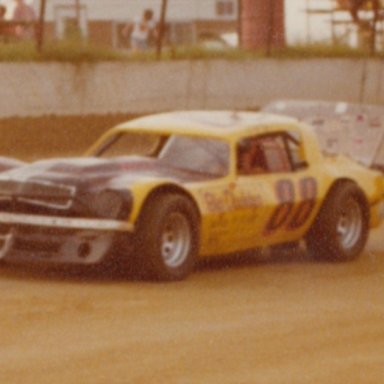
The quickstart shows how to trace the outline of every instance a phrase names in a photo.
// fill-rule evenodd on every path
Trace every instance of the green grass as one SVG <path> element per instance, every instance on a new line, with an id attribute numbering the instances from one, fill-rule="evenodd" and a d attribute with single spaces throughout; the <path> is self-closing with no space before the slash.
<path id="1" fill-rule="evenodd" d="M 17 62 L 34 61 L 38 60 L 38 54 L 33 44 L 28 42 L 19 43 L 17 42 L 11 42 L 9 43 L 4 43 L 0 44 L 0 61 L 12 61 Z"/>
<path id="2" fill-rule="evenodd" d="M 198 59 L 217 59 L 240 60 L 267 58 L 282 59 L 299 59 L 322 58 L 363 58 L 370 57 L 369 52 L 361 49 L 356 49 L 342 45 L 332 45 L 321 43 L 306 45 L 297 44 L 278 50 L 273 50 L 268 53 L 264 50 L 254 51 L 231 48 L 223 50 L 209 50 L 199 47 L 191 47 L 179 48 L 172 50 L 166 50 L 163 56 L 164 59 L 187 59 L 191 60 Z M 375 57 L 380 58 L 384 58 L 384 52 L 376 53 Z"/>
<path id="3" fill-rule="evenodd" d="M 64 62 L 88 62 L 111 61 L 119 61 L 127 59 L 127 55 L 115 50 L 96 46 L 79 42 L 69 41 L 62 41 L 64 42 L 46 44 L 41 52 L 38 52 L 34 43 L 32 42 L 17 42 L 4 44 L 0 44 L 0 61 L 5 62 L 24 62 L 28 61 L 41 62 L 49 61 Z"/>
<path id="4" fill-rule="evenodd" d="M 279 58 L 279 57 L 294 58 L 360 58 L 371 57 L 370 53 L 366 50 L 353 48 L 348 46 L 339 44 L 335 45 L 332 45 L 324 43 L 315 43 L 307 45 L 302 44 L 298 44 L 288 47 L 283 50 L 273 52 L 273 56 Z M 375 54 L 378 57 L 383 57 L 384 52 Z"/>
<path id="5" fill-rule="evenodd" d="M 90 62 L 113 61 L 154 61 L 157 59 L 156 54 L 153 50 L 141 53 L 135 53 L 128 51 L 119 51 L 103 47 L 88 44 L 71 40 L 46 44 L 43 48 L 42 52 L 37 52 L 34 42 L 17 42 L 0 44 L 0 62 L 68 62 L 75 63 Z M 216 59 L 237 60 L 258 59 L 267 57 L 281 59 L 335 58 L 362 58 L 370 56 L 366 51 L 355 49 L 346 46 L 338 45 L 333 46 L 326 44 L 313 44 L 311 45 L 298 45 L 290 46 L 281 50 L 273 50 L 268 55 L 266 51 L 247 51 L 234 48 L 220 49 L 214 49 L 210 50 L 199 46 L 177 47 L 164 47 L 161 60 L 205 60 Z M 384 58 L 384 51 L 375 55 L 379 58 Z"/>

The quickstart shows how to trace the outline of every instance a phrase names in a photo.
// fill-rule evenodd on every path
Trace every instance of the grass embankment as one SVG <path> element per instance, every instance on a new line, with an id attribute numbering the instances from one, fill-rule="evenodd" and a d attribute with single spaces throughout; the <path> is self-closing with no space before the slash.
<path id="1" fill-rule="evenodd" d="M 70 62 L 74 63 L 89 62 L 112 61 L 154 61 L 158 58 L 153 50 L 142 53 L 136 53 L 129 51 L 120 51 L 98 46 L 83 43 L 76 41 L 65 41 L 46 44 L 41 52 L 37 52 L 34 42 L 20 42 L 5 44 L 0 44 L 0 61 L 5 62 Z M 268 58 L 284 59 L 319 58 L 362 58 L 369 57 L 369 53 L 363 50 L 354 49 L 347 46 L 322 44 L 314 44 L 310 45 L 295 45 L 279 50 L 274 50 L 268 53 L 265 51 L 247 51 L 234 48 L 214 49 L 210 49 L 199 46 L 177 47 L 164 47 L 161 60 L 192 60 L 215 59 L 240 60 Z M 380 58 L 384 58 L 384 52 L 379 52 L 375 57 Z"/>
<path id="2" fill-rule="evenodd" d="M 26 62 L 30 61 L 35 62 L 47 62 L 51 61 L 66 62 L 78 62 L 117 61 L 125 59 L 125 55 L 115 50 L 69 41 L 65 42 L 47 44 L 40 53 L 38 52 L 34 43 L 26 41 L 24 42 L 17 42 L 0 44 L 0 61 L 7 62 Z"/>
<path id="3" fill-rule="evenodd" d="M 113 114 L 101 116 L 92 115 L 84 116 L 68 116 L 64 117 L 54 116 L 48 116 L 33 118 L 12 118 L 0 119 L 0 156 L 5 156 L 30 161 L 43 158 L 67 156 L 79 156 L 104 132 L 113 126 L 126 120 L 132 119 L 135 115 L 121 114 Z"/>

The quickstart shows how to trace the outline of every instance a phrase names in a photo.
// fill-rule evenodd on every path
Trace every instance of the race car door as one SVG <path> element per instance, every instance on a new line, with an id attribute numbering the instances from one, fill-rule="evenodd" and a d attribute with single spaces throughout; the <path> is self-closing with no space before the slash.
<path id="1" fill-rule="evenodd" d="M 242 224 L 238 241 L 242 243 L 244 248 L 248 248 L 271 245 L 277 243 L 295 241 L 302 237 L 309 226 L 316 205 L 317 191 L 317 181 L 305 160 L 305 155 L 300 136 L 297 132 L 291 132 L 283 131 L 251 137 L 242 140 L 238 144 L 238 175 L 236 184 L 238 189 L 244 192 L 249 193 L 256 190 L 260 198 L 260 204 L 256 207 L 249 206 L 244 215 L 246 219 Z"/>

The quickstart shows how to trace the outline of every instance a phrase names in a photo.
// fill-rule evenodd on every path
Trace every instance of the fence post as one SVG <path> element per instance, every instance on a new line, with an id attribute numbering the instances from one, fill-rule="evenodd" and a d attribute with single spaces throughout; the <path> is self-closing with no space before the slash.
<path id="1" fill-rule="evenodd" d="M 41 53 L 42 49 L 44 40 L 45 17 L 46 1 L 47 0 L 41 0 L 40 7 L 39 18 L 38 22 L 37 35 L 36 41 L 37 47 L 37 51 Z"/>
<path id="2" fill-rule="evenodd" d="M 159 24 L 159 29 L 157 41 L 157 46 L 156 55 L 158 60 L 161 58 L 162 48 L 163 39 L 165 27 L 166 14 L 167 10 L 168 0 L 162 0 L 161 11 L 160 19 Z"/>

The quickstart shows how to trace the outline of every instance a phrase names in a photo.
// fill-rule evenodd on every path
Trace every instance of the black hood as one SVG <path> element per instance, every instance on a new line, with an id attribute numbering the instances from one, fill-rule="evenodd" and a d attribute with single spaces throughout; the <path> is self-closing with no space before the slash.
<path id="1" fill-rule="evenodd" d="M 13 169 L 22 167 L 22 166 L 26 165 L 26 163 L 16 159 L 5 157 L 1 157 L 0 155 L 0 173 L 6 171 Z"/>
<path id="2" fill-rule="evenodd" d="M 75 217 L 98 217 L 123 219 L 127 217 L 132 207 L 133 198 L 130 186 L 138 182 L 144 182 L 155 178 L 179 184 L 207 179 L 207 175 L 181 170 L 162 164 L 160 160 L 137 157 L 122 157 L 113 159 L 89 158 L 55 159 L 40 161 L 4 172 L 0 176 L 0 212 L 31 213 L 47 215 Z"/>
<path id="3" fill-rule="evenodd" d="M 204 180 L 213 177 L 205 175 L 178 169 L 163 164 L 158 160 L 139 157 L 123 157 L 112 159 L 108 159 L 86 157 L 82 158 L 60 158 L 40 161 L 3 172 L 0 176 L 0 193 L 1 191 L 1 181 L 5 179 L 16 181 L 42 183 L 46 182 L 56 184 L 71 186 L 89 190 L 110 187 L 127 187 L 131 184 L 142 179 L 155 178 L 168 179 L 180 183 Z"/>

